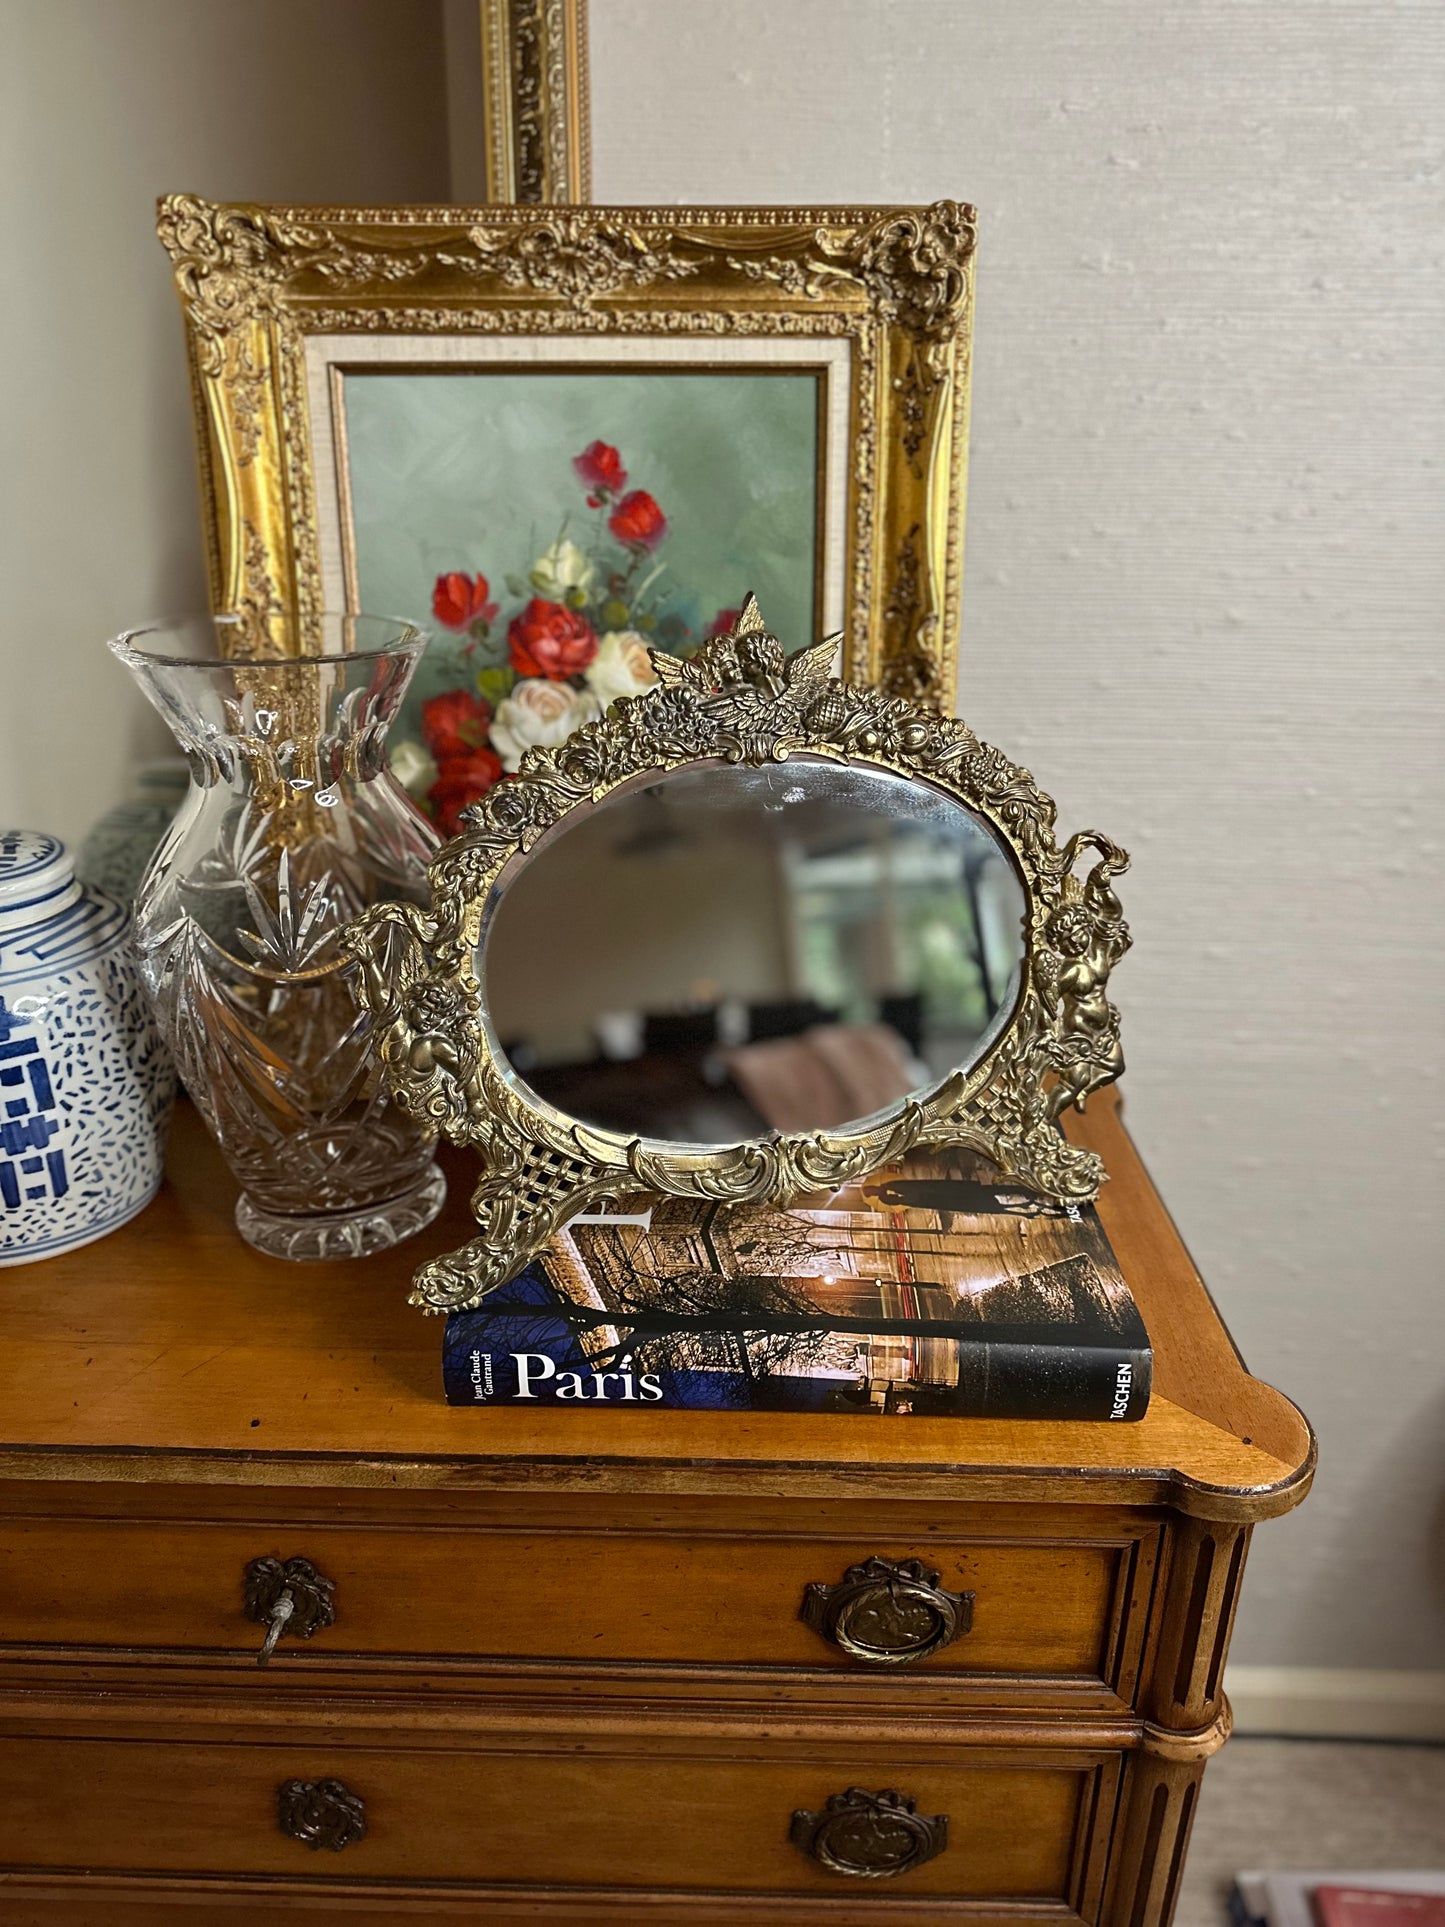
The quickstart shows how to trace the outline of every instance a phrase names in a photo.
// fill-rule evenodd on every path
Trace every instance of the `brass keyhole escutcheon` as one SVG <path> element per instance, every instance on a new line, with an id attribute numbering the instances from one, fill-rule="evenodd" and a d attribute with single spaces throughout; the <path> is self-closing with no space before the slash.
<path id="1" fill-rule="evenodd" d="M 258 1665 L 267 1665 L 282 1635 L 309 1639 L 316 1631 L 335 1623 L 334 1582 L 322 1575 L 310 1561 L 299 1556 L 283 1561 L 270 1557 L 255 1558 L 246 1568 L 244 1582 L 244 1609 L 247 1619 L 268 1628 L 258 1656 Z"/>
<path id="2" fill-rule="evenodd" d="M 313 1782 L 296 1779 L 282 1783 L 278 1790 L 278 1822 L 282 1833 L 310 1848 L 339 1851 L 366 1836 L 365 1804 L 361 1797 L 339 1780 L 327 1779 Z"/>

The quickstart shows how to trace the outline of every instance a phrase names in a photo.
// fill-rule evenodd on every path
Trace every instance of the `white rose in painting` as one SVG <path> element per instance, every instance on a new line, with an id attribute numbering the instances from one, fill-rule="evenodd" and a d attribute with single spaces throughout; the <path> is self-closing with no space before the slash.
<path id="1" fill-rule="evenodd" d="M 421 798 L 437 779 L 437 766 L 431 755 L 416 741 L 403 739 L 390 748 L 389 762 L 392 773 L 413 798 Z"/>
<path id="2" fill-rule="evenodd" d="M 657 681 L 644 639 L 634 631 L 611 631 L 601 638 L 596 656 L 584 672 L 587 685 L 604 709 L 619 698 L 639 694 Z"/>
<path id="3" fill-rule="evenodd" d="M 577 691 L 564 682 L 535 678 L 520 681 L 495 710 L 490 733 L 491 741 L 506 771 L 516 773 L 526 750 L 536 746 L 557 747 L 578 727 L 599 714 L 597 702 L 588 690 Z"/>
<path id="4" fill-rule="evenodd" d="M 577 591 L 584 598 L 595 573 L 595 564 L 574 542 L 560 538 L 534 563 L 530 576 L 531 583 L 539 596 L 551 601 L 567 604 L 570 592 Z"/>

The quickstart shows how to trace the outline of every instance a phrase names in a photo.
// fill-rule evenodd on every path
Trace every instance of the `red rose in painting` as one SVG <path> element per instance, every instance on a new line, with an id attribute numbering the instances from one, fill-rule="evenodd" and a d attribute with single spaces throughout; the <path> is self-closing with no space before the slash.
<path id="1" fill-rule="evenodd" d="M 511 621 L 508 631 L 511 663 L 519 676 L 560 681 L 581 673 L 595 659 L 598 645 L 594 629 L 582 614 L 557 603 L 534 597 L 523 611 Z"/>
<path id="2" fill-rule="evenodd" d="M 652 496 L 644 490 L 635 490 L 622 498 L 608 520 L 608 528 L 618 540 L 627 546 L 652 551 L 668 533 L 666 519 Z"/>
<path id="3" fill-rule="evenodd" d="M 470 575 L 463 572 L 450 572 L 436 578 L 432 605 L 434 618 L 447 629 L 464 630 L 474 621 L 481 619 L 489 622 L 497 613 L 497 606 L 489 603 L 489 582 L 482 574 Z"/>
<path id="4" fill-rule="evenodd" d="M 709 639 L 725 635 L 731 634 L 741 613 L 740 609 L 720 609 L 707 633 Z"/>
<path id="5" fill-rule="evenodd" d="M 573 461 L 574 472 L 589 491 L 588 505 L 595 508 L 601 506 L 604 499 L 617 495 L 626 486 L 627 474 L 616 448 L 597 439 Z"/>
<path id="6" fill-rule="evenodd" d="M 496 753 L 490 748 L 480 747 L 459 758 L 445 761 L 428 792 L 439 831 L 447 838 L 456 835 L 461 827 L 461 812 L 489 791 L 503 777 L 502 765 Z"/>
<path id="7" fill-rule="evenodd" d="M 427 747 L 439 765 L 461 758 L 469 758 L 482 749 L 486 742 L 492 719 L 490 704 L 466 689 L 453 689 L 430 699 L 422 705 L 421 732 Z"/>

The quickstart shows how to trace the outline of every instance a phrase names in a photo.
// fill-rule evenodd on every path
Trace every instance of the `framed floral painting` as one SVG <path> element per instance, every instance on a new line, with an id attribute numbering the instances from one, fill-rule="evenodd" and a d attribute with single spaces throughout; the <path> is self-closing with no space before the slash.
<path id="1" fill-rule="evenodd" d="M 321 546 L 328 599 L 355 610 L 390 610 L 422 619 L 434 636 L 393 737 L 393 767 L 450 835 L 460 811 L 518 764 L 528 746 L 557 743 L 616 699 L 651 683 L 650 646 L 683 653 L 732 621 L 744 590 L 754 589 L 778 632 L 799 645 L 839 626 L 842 611 L 825 563 L 829 528 L 842 528 L 846 422 L 828 423 L 829 396 L 847 392 L 815 358 L 658 359 L 655 346 L 622 361 L 610 343 L 608 363 L 540 366 L 514 355 L 359 367 L 329 363 L 332 440 L 316 471 L 339 505 L 334 537 Z"/>
<path id="2" fill-rule="evenodd" d="M 844 674 L 951 705 L 959 605 L 973 230 L 972 210 L 952 202 L 914 209 L 308 208 L 220 206 L 182 195 L 161 203 L 159 232 L 175 263 L 194 376 L 214 603 L 247 614 L 255 654 L 271 652 L 279 612 L 333 609 L 414 616 L 434 637 L 393 744 L 397 770 L 445 831 L 535 743 L 550 743 L 651 679 L 649 647 L 685 655 L 726 623 L 750 589 L 790 648 L 837 632 Z"/>

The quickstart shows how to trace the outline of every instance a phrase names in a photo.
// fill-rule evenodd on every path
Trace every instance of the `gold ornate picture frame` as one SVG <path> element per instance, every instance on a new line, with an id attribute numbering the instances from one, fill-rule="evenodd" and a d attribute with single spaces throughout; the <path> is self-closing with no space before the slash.
<path id="1" fill-rule="evenodd" d="M 1131 941 L 1113 885 L 1129 864 L 1125 851 L 1093 830 L 1056 841 L 1054 805 L 1028 774 L 959 721 L 892 694 L 829 677 L 834 638 L 786 658 L 749 597 L 736 627 L 684 662 L 657 653 L 658 686 L 620 702 L 557 748 L 529 750 L 518 778 L 499 785 L 467 813 L 471 825 L 433 858 L 431 910 L 404 903 L 379 904 L 351 927 L 345 940 L 360 964 L 360 997 L 375 1019 L 391 1094 L 406 1112 L 479 1152 L 483 1169 L 472 1200 L 481 1235 L 457 1252 L 432 1259 L 417 1272 L 411 1301 L 439 1314 L 469 1308 L 518 1271 L 571 1218 L 605 1200 L 640 1191 L 736 1202 L 830 1190 L 920 1145 L 957 1144 L 982 1152 L 1007 1173 L 1061 1201 L 1090 1200 L 1105 1177 L 1098 1155 L 1071 1143 L 1057 1127 L 1061 1113 L 1122 1072 L 1118 1013 L 1106 996 L 1109 974 Z M 590 808 L 620 786 L 696 765 L 763 767 L 792 757 L 892 772 L 963 804 L 993 832 L 1024 888 L 1023 949 L 1015 1005 L 977 1060 L 880 1116 L 840 1130 L 771 1134 L 721 1148 L 676 1145 L 601 1129 L 561 1113 L 532 1094 L 508 1064 L 489 1022 L 479 952 L 505 874 L 573 812 Z M 1098 858 L 1082 879 L 1073 872 L 1085 850 Z"/>
<path id="2" fill-rule="evenodd" d="M 294 605 L 302 617 L 338 602 L 344 574 L 327 531 L 344 521 L 346 454 L 335 429 L 333 375 L 445 350 L 460 367 L 471 357 L 620 357 L 737 358 L 739 367 L 814 368 L 828 395 L 828 472 L 838 478 L 819 628 L 841 629 L 844 677 L 951 709 L 960 603 L 974 231 L 973 210 L 960 204 L 874 209 L 320 208 L 220 205 L 182 194 L 161 202 L 158 232 L 172 259 L 185 318 L 197 418 L 211 591 L 215 607 L 264 616 Z"/>

